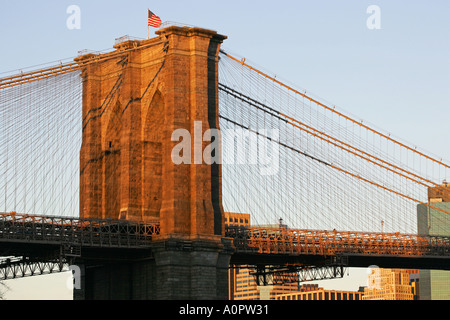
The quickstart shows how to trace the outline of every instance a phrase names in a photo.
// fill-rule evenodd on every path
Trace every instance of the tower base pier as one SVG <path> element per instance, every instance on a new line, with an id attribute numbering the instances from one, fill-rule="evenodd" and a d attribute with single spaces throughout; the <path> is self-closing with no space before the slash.
<path id="1" fill-rule="evenodd" d="M 162 240 L 155 240 L 150 255 L 145 258 L 123 262 L 115 261 L 86 260 L 79 264 L 81 276 L 80 283 L 80 289 L 74 289 L 74 300 L 224 300 L 228 299 L 228 270 L 232 249 L 231 242 L 224 238 L 220 242 L 200 239 L 190 240 L 179 238 L 170 238 Z"/>

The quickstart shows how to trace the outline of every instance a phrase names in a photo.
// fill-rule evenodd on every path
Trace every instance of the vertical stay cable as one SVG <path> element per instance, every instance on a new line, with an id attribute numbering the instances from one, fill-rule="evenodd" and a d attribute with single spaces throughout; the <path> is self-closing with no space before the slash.
<path id="1" fill-rule="evenodd" d="M 450 165 L 442 162 L 442 160 L 435 159 L 419 151 L 415 148 L 410 147 L 403 143 L 394 139 L 388 134 L 384 134 L 372 128 L 367 126 L 361 122 L 353 119 L 343 114 L 311 97 L 291 87 L 264 73 L 259 70 L 254 68 L 242 61 L 240 63 L 248 68 L 253 71 L 289 90 L 294 92 L 313 102 L 317 105 L 325 109 L 333 112 L 356 125 L 360 126 L 369 131 L 384 138 L 389 141 L 399 145 L 404 148 L 420 155 L 438 164 L 450 169 Z M 239 62 L 239 60 L 221 50 L 221 54 L 222 54 L 234 60 Z"/>
<path id="2" fill-rule="evenodd" d="M 234 58 L 221 51 L 219 74 L 219 112 L 221 128 L 226 127 L 228 121 L 240 124 L 244 129 L 262 125 L 264 129 L 277 128 L 280 132 L 280 170 L 277 175 L 265 176 L 258 175 L 258 168 L 247 164 L 238 171 L 230 167 L 224 172 L 223 179 L 224 194 L 229 188 L 238 199 L 229 201 L 239 205 L 240 211 L 250 213 L 260 221 L 271 224 L 282 214 L 291 225 L 299 228 L 379 231 L 381 221 L 385 222 L 385 231 L 413 233 L 417 232 L 417 203 L 427 204 L 427 188 L 437 186 L 450 172 L 444 165 L 391 138 L 389 134 L 383 134 L 370 128 L 362 121 L 357 121 L 310 97 L 306 93 L 296 90 Z M 240 194 L 247 194 L 246 198 L 239 198 Z M 435 175 L 437 166 L 440 170 L 439 175 Z M 224 208 L 228 200 L 224 195 Z M 240 191 L 243 185 L 246 181 L 245 190 Z M 225 145 L 223 152 L 227 152 Z"/>
<path id="3" fill-rule="evenodd" d="M 81 81 L 80 72 L 76 70 L 71 72 L 26 83 L 0 90 L 0 190 L 5 193 L 0 198 L 0 208 L 6 212 L 15 211 L 19 213 L 78 217 L 79 180 L 79 154 L 81 143 Z"/>

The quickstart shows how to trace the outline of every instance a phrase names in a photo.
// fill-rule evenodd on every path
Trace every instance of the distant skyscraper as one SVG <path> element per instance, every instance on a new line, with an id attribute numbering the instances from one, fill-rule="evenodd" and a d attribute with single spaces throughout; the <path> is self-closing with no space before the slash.
<path id="1" fill-rule="evenodd" d="M 230 265 L 229 274 L 229 295 L 230 300 L 273 300 L 277 295 L 295 291 L 298 291 L 298 283 L 291 283 L 262 286 L 258 286 L 255 279 L 252 268 L 234 268 Z M 250 226 L 250 215 L 248 214 L 225 212 L 225 224 L 231 226 Z M 280 224 L 275 225 L 272 227 L 279 227 L 283 226 L 280 220 Z"/>
<path id="2" fill-rule="evenodd" d="M 364 288 L 364 293 L 363 300 L 415 300 L 416 286 L 417 284 L 415 275 L 419 272 L 419 270 L 397 269 L 391 269 L 373 268 L 368 277 L 368 287 Z"/>
<path id="3" fill-rule="evenodd" d="M 225 212 L 225 224 L 229 226 L 237 226 L 241 227 L 250 226 L 250 214 L 236 213 Z M 239 286 L 241 284 L 242 279 L 238 280 L 238 275 L 240 270 L 243 269 L 234 268 L 234 266 L 230 266 L 229 271 L 229 300 L 234 300 L 234 297 L 237 285 L 239 280 Z M 249 269 L 246 269 L 247 274 L 248 273 Z M 252 295 L 252 299 L 254 299 Z M 248 297 L 248 293 L 247 294 Z"/>
<path id="4" fill-rule="evenodd" d="M 362 300 L 363 295 L 363 291 L 353 291 L 331 290 L 326 290 L 323 288 L 319 288 L 317 284 L 305 284 L 300 286 L 300 290 L 296 292 L 289 293 L 278 295 L 274 298 L 277 300 Z"/>
<path id="5" fill-rule="evenodd" d="M 428 235 L 450 236 L 450 214 L 437 210 L 440 209 L 450 212 L 450 184 L 445 182 L 442 185 L 434 188 L 429 188 L 428 193 L 428 201 L 435 209 L 422 204 L 418 205 L 417 213 L 418 215 L 418 233 Z M 420 270 L 420 300 L 450 300 L 450 271 L 432 270 Z"/>

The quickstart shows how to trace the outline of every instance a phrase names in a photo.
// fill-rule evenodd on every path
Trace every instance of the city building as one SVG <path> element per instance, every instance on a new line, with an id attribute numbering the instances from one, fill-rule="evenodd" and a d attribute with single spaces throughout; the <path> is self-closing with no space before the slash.
<path id="1" fill-rule="evenodd" d="M 235 269 L 236 273 L 235 274 L 235 289 L 231 300 L 260 300 L 260 293 L 254 277 L 251 273 L 252 269 L 246 268 L 241 268 L 239 269 Z"/>
<path id="2" fill-rule="evenodd" d="M 363 300 L 417 300 L 417 294 L 418 276 L 419 270 L 399 269 L 392 269 L 372 268 L 368 278 L 368 287 L 364 287 L 364 293 Z"/>
<path id="3" fill-rule="evenodd" d="M 229 271 L 229 300 L 273 300 L 277 295 L 291 292 L 298 291 L 298 283 L 274 284 L 275 285 L 258 286 L 255 278 L 254 271 L 252 267 L 247 268 L 243 267 L 235 268 L 234 266 L 230 266 Z M 250 226 L 250 216 L 249 214 L 225 212 L 225 224 L 229 226 L 239 226 L 241 227 Z M 278 227 L 282 226 L 285 227 L 280 219 L 280 224 L 274 225 L 271 227 Z"/>
<path id="4" fill-rule="evenodd" d="M 225 224 L 231 226 L 250 226 L 250 214 L 239 213 L 235 213 L 225 212 Z"/>
<path id="5" fill-rule="evenodd" d="M 244 269 L 240 269 L 236 276 L 236 289 L 234 293 L 234 300 L 279 300 L 279 296 L 292 296 L 299 292 L 299 287 L 298 282 L 260 286 L 257 285 L 254 275 L 252 274 L 253 270 L 248 268 Z"/>
<path id="6" fill-rule="evenodd" d="M 246 226 L 250 226 L 250 214 L 237 213 L 225 212 L 224 215 L 225 215 L 224 220 L 225 218 L 225 225 L 232 226 L 238 226 L 242 227 Z M 233 268 L 235 267 L 230 265 L 228 277 L 229 275 L 229 300 L 234 300 L 234 297 L 238 280 L 237 277 L 238 274 L 241 269 L 237 268 Z M 239 279 L 240 283 L 242 283 L 243 279 Z M 245 294 L 248 296 L 248 293 Z"/>
<path id="7" fill-rule="evenodd" d="M 300 291 L 275 296 L 275 300 L 362 300 L 363 296 L 363 291 L 353 291 L 331 290 L 326 290 L 323 288 L 318 287 L 318 284 L 305 284 L 300 286 Z"/>
<path id="8" fill-rule="evenodd" d="M 432 207 L 422 204 L 418 205 L 417 209 L 418 221 L 418 234 L 441 236 L 450 236 L 450 214 L 439 210 L 450 212 L 450 183 L 445 182 L 440 186 L 428 189 L 428 199 L 429 203 Z M 432 270 L 420 270 L 420 300 L 450 300 L 450 271 Z"/>

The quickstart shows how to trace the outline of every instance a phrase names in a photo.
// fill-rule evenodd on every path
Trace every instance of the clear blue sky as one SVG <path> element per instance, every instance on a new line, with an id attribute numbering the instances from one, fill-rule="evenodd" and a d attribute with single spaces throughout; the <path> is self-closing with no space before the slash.
<path id="1" fill-rule="evenodd" d="M 365 121 L 425 150 L 450 160 L 450 132 L 449 128 L 450 108 L 450 0 L 417 1 L 382 0 L 335 0 L 223 1 L 200 0 L 186 1 L 106 1 L 102 0 L 90 1 L 20 1 L 1 1 L 0 24 L 2 47 L 0 73 L 73 57 L 82 49 L 99 50 L 112 48 L 115 38 L 125 35 L 143 38 L 147 37 L 147 7 L 165 21 L 173 21 L 213 29 L 228 36 L 222 48 L 241 56 L 283 79 L 309 91 Z M 81 30 L 70 30 L 66 27 L 67 7 L 74 4 L 81 8 Z M 378 5 L 381 10 L 381 30 L 369 30 L 365 24 L 370 15 L 365 11 L 369 5 Z"/>
<path id="2" fill-rule="evenodd" d="M 1 1 L 0 26 L 3 46 L 0 73 L 76 56 L 81 49 L 100 50 L 112 48 L 115 38 L 125 35 L 145 38 L 147 34 L 147 7 L 161 17 L 163 21 L 174 21 L 213 29 L 228 36 L 224 47 L 284 79 L 381 128 L 398 137 L 446 159 L 450 159 L 450 150 L 445 128 L 450 117 L 450 32 L 450 2 L 446 0 L 379 1 L 375 0 L 262 1 L 208 1 L 204 0 L 184 1 L 60 1 Z M 381 8 L 381 30 L 370 30 L 366 27 L 367 7 L 373 3 Z M 77 4 L 81 10 L 81 30 L 69 30 L 66 26 L 67 6 Z"/>

